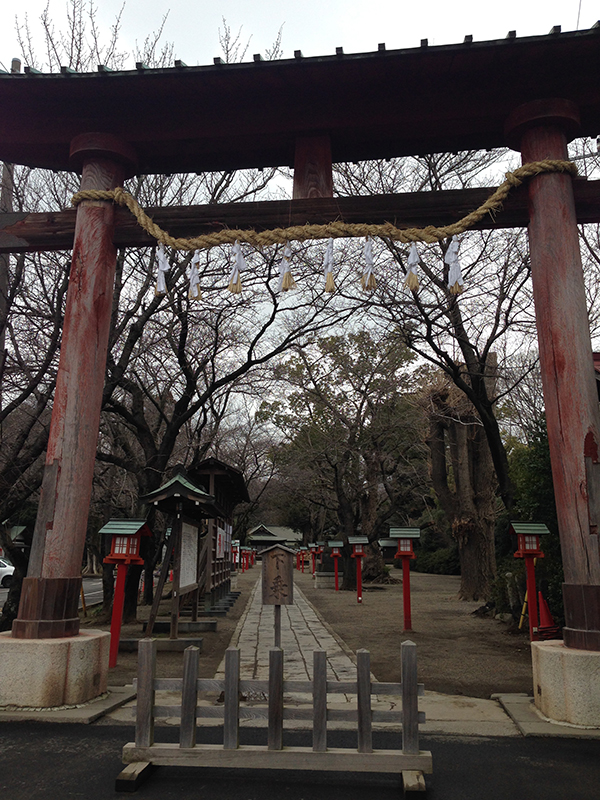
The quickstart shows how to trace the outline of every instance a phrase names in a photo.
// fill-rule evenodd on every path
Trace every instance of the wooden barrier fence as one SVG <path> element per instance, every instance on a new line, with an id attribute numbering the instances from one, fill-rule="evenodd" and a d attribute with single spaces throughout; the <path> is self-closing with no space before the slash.
<path id="1" fill-rule="evenodd" d="M 123 762 L 129 765 L 117 778 L 117 789 L 135 788 L 152 765 L 170 765 L 212 767 L 391 773 L 402 773 L 403 777 L 432 771 L 432 753 L 419 750 L 419 722 L 425 722 L 425 714 L 418 711 L 417 696 L 423 693 L 423 686 L 417 683 L 416 645 L 408 641 L 401 645 L 401 683 L 371 682 L 370 655 L 366 649 L 357 651 L 357 681 L 327 681 L 326 653 L 322 650 L 313 651 L 313 681 L 283 680 L 284 651 L 279 648 L 269 650 L 269 680 L 240 680 L 240 651 L 236 647 L 226 650 L 225 680 L 198 679 L 199 650 L 193 646 L 185 649 L 183 679 L 155 679 L 156 643 L 150 638 L 139 642 L 135 743 L 125 744 L 123 751 Z M 372 723 L 394 722 L 402 725 L 402 749 L 374 750 L 372 743 Z M 327 742 L 327 722 L 357 722 L 358 749 L 328 747 Z M 283 747 L 283 729 L 286 720 L 312 720 L 312 747 Z M 241 719 L 268 719 L 267 746 L 239 746 L 239 725 Z M 223 718 L 223 745 L 211 745 L 195 743 L 198 718 Z M 181 717 L 179 743 L 154 743 L 154 719 Z M 371 697 L 376 695 L 401 696 L 401 710 L 372 710 Z M 351 709 L 328 708 L 327 696 L 336 694 L 356 695 L 356 707 Z M 157 706 L 154 699 L 156 690 L 181 691 L 181 705 Z M 312 694 L 312 708 L 284 707 L 285 693 Z M 223 706 L 198 705 L 198 692 L 223 692 Z M 240 707 L 240 696 L 248 693 L 253 697 L 262 694 L 267 698 L 267 706 Z"/>

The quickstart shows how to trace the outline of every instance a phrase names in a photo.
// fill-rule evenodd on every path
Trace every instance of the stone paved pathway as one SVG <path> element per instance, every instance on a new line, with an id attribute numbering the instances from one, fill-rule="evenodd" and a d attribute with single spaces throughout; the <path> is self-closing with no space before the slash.
<path id="1" fill-rule="evenodd" d="M 324 649 L 327 654 L 329 680 L 356 680 L 356 666 L 341 641 L 326 628 L 299 588 L 294 586 L 294 605 L 282 606 L 281 623 L 281 645 L 284 652 L 284 677 L 288 680 L 312 680 L 313 650 Z M 245 612 L 239 622 L 229 646 L 240 647 L 241 662 L 240 677 L 244 679 L 268 679 L 269 649 L 274 646 L 274 606 L 262 606 L 259 579 L 254 589 Z M 214 678 L 224 678 L 224 659 Z"/>

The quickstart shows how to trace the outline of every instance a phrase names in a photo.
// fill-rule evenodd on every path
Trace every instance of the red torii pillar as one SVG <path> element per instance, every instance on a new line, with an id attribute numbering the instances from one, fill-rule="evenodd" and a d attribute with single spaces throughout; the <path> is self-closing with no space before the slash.
<path id="1" fill-rule="evenodd" d="M 565 578 L 563 589 L 565 612 L 564 644 L 570 648 L 600 651 L 600 557 L 598 531 L 600 506 L 599 467 L 600 417 L 594 370 L 571 176 L 566 174 L 545 174 L 531 179 L 528 184 L 530 213 L 529 235 L 532 277 L 549 442 Z M 506 124 L 510 145 L 521 150 L 524 163 L 545 159 L 567 159 L 566 142 L 575 136 L 579 128 L 579 111 L 572 102 L 558 98 L 527 103 L 514 111 Z"/>
<path id="2" fill-rule="evenodd" d="M 91 493 L 105 373 L 117 251 L 113 243 L 114 209 L 111 201 L 83 201 L 78 208 L 62 341 L 44 475 L 28 573 L 24 580 L 18 616 L 13 624 L 12 637 L 23 639 L 74 637 L 79 631 L 78 602 L 81 584 L 81 568 Z M 128 144 L 109 134 L 91 133 L 77 136 L 72 140 L 70 154 L 73 167 L 82 171 L 80 190 L 108 190 L 123 184 L 124 177 L 132 173 L 137 157 Z"/>

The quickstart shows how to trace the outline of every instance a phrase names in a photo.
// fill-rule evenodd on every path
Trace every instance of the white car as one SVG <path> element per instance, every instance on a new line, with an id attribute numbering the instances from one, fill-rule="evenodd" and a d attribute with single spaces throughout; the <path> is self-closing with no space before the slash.
<path id="1" fill-rule="evenodd" d="M 14 566 L 4 559 L 0 557 L 0 587 L 6 588 L 10 586 L 12 580 L 12 576 L 15 570 Z"/>

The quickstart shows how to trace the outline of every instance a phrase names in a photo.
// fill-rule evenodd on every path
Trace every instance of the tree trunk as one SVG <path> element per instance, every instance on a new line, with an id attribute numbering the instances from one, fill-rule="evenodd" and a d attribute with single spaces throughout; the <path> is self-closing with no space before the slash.
<path id="1" fill-rule="evenodd" d="M 495 527 L 495 492 L 494 469 L 488 442 L 481 424 L 473 416 L 473 409 L 464 402 L 454 403 L 449 389 L 433 390 L 430 395 L 430 429 L 427 443 L 431 454 L 433 486 L 439 502 L 452 526 L 452 533 L 458 546 L 461 569 L 460 599 L 467 600 L 489 599 L 496 572 L 494 531 Z M 451 474 L 453 486 L 449 480 Z"/>
<path id="2" fill-rule="evenodd" d="M 452 525 L 452 533 L 458 544 L 461 570 L 461 584 L 458 597 L 463 600 L 489 600 L 491 585 L 495 577 L 494 524 L 484 520 L 463 519 L 455 519 Z"/>
<path id="3" fill-rule="evenodd" d="M 380 583 L 387 577 L 386 567 L 381 550 L 376 542 L 372 542 L 365 546 L 365 555 L 362 560 L 362 577 L 365 582 Z"/>

